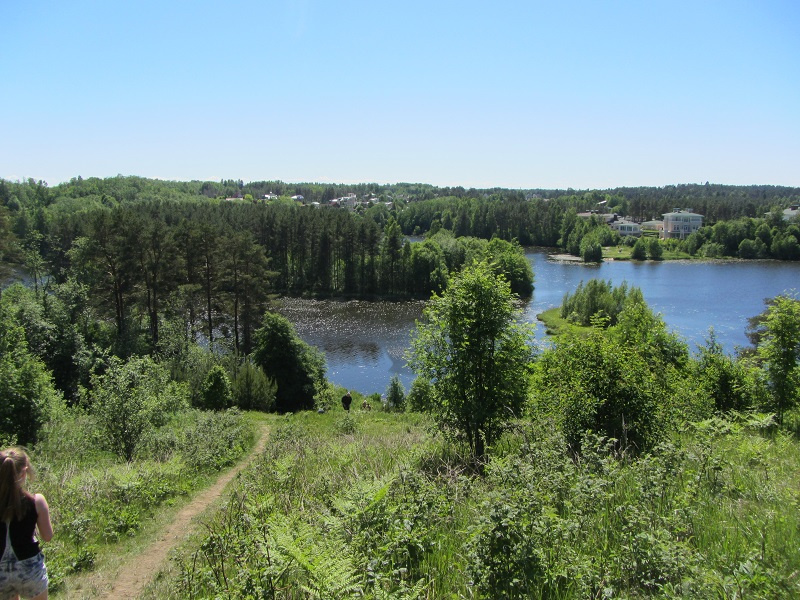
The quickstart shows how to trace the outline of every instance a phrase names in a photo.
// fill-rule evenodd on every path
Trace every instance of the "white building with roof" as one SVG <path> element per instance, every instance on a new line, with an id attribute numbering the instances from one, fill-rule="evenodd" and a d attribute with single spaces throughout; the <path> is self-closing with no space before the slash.
<path id="1" fill-rule="evenodd" d="M 787 221 L 796 218 L 800 215 L 800 205 L 794 204 L 788 208 L 783 210 L 783 219 Z"/>
<path id="2" fill-rule="evenodd" d="M 703 224 L 703 216 L 693 212 L 689 209 L 683 210 L 675 208 L 672 212 L 663 214 L 663 223 L 662 238 L 669 239 L 675 238 L 680 239 L 684 239 L 701 228 Z"/>
<path id="3" fill-rule="evenodd" d="M 620 236 L 634 236 L 638 237 L 641 236 L 642 232 L 640 224 L 624 218 L 622 218 L 610 223 L 609 226 L 620 234 Z"/>

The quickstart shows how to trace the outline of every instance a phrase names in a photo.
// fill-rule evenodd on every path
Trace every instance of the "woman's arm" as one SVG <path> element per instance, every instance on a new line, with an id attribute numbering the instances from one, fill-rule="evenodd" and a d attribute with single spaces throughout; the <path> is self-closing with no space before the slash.
<path id="1" fill-rule="evenodd" d="M 35 494 L 34 498 L 37 512 L 37 523 L 38 535 L 41 540 L 48 542 L 53 538 L 53 532 L 50 516 L 49 507 L 45 498 L 42 494 Z"/>

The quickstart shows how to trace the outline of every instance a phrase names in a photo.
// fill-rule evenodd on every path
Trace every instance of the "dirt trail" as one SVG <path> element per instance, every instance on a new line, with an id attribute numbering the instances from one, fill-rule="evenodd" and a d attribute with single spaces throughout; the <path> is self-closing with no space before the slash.
<path id="1" fill-rule="evenodd" d="M 155 542 L 143 550 L 140 554 L 130 557 L 121 565 L 110 590 L 99 597 L 118 600 L 138 598 L 146 586 L 166 564 L 170 552 L 192 533 L 196 525 L 193 520 L 218 501 L 227 485 L 264 450 L 269 432 L 267 426 L 262 426 L 259 432 L 259 439 L 251 452 L 241 463 L 219 478 L 213 485 L 202 492 L 176 514 L 176 516 Z"/>

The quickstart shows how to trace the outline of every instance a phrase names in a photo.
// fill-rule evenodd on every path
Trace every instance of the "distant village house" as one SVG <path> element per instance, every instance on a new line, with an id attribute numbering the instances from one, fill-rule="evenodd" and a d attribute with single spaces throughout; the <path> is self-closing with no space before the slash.
<path id="1" fill-rule="evenodd" d="M 691 209 L 682 210 L 676 208 L 672 212 L 663 214 L 663 224 L 662 237 L 665 239 L 684 239 L 701 228 L 703 223 L 703 216 L 692 212 Z"/>
<path id="2" fill-rule="evenodd" d="M 797 218 L 800 214 L 800 205 L 794 204 L 788 208 L 783 210 L 783 219 L 786 221 Z"/>

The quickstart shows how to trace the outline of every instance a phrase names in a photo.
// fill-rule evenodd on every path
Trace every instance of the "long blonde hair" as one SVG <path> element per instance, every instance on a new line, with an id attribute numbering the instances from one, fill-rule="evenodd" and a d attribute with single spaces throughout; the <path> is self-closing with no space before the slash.
<path id="1" fill-rule="evenodd" d="M 11 447 L 0 452 L 0 517 L 3 521 L 20 520 L 24 517 L 26 511 L 22 501 L 23 497 L 31 497 L 22 487 L 22 476 L 25 469 L 31 470 L 30 459 L 23 449 Z"/>

